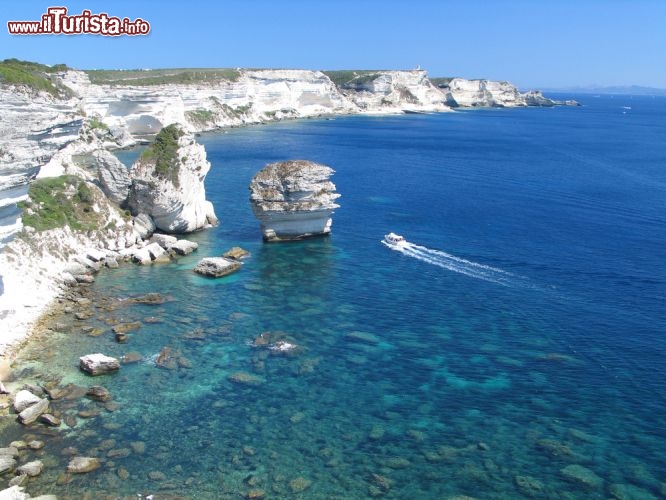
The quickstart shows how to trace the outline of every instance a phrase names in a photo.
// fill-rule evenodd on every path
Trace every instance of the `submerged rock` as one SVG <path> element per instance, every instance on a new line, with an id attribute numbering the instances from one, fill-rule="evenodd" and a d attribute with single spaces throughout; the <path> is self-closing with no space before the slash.
<path id="1" fill-rule="evenodd" d="M 619 500 L 655 500 L 658 498 L 648 491 L 630 484 L 613 484 L 609 487 L 609 491 L 612 498 Z"/>
<path id="2" fill-rule="evenodd" d="M 102 386 L 96 386 L 91 386 L 88 390 L 86 394 L 90 399 L 101 402 L 107 402 L 111 400 L 112 396 L 109 390 Z"/>
<path id="3" fill-rule="evenodd" d="M 266 380 L 261 377 L 244 371 L 241 371 L 230 374 L 228 378 L 230 381 L 238 384 L 243 385 L 255 386 L 263 384 Z"/>
<path id="4" fill-rule="evenodd" d="M 569 481 L 581 487 L 589 489 L 599 489 L 603 484 L 603 479 L 590 469 L 577 464 L 573 464 L 565 467 L 561 470 L 562 475 Z"/>
<path id="5" fill-rule="evenodd" d="M 200 261 L 194 269 L 194 272 L 201 275 L 211 277 L 222 277 L 237 271 L 241 266 L 240 262 L 222 257 L 211 257 L 209 258 L 205 258 Z"/>
<path id="6" fill-rule="evenodd" d="M 232 248 L 223 254 L 223 257 L 228 259 L 239 260 L 243 259 L 249 256 L 251 254 L 246 250 L 238 246 Z"/>
<path id="7" fill-rule="evenodd" d="M 304 491 L 312 485 L 312 481 L 306 478 L 300 476 L 294 479 L 289 482 L 289 486 L 292 492 L 296 494 Z"/>
<path id="8" fill-rule="evenodd" d="M 133 322 L 123 323 L 116 324 L 112 329 L 115 334 L 123 333 L 121 334 L 127 333 L 131 331 L 139 329 L 141 327 L 141 323 L 137 321 Z"/>
<path id="9" fill-rule="evenodd" d="M 24 464 L 17 468 L 17 474 L 23 474 L 32 477 L 38 476 L 42 472 L 44 465 L 40 460 L 36 460 Z"/>
<path id="10" fill-rule="evenodd" d="M 335 186 L 329 179 L 334 172 L 330 167 L 305 160 L 292 160 L 269 164 L 256 174 L 250 183 L 251 201 L 254 214 L 260 222 L 264 241 L 281 241 L 296 240 L 313 236 L 329 234 L 331 229 L 333 211 L 340 206 L 334 202 L 340 195 L 336 193 Z"/>
<path id="11" fill-rule="evenodd" d="M 71 459 L 67 467 L 67 473 L 79 474 L 91 472 L 97 469 L 101 466 L 100 459 L 92 457 L 88 457 L 76 456 Z"/>
<path id="12" fill-rule="evenodd" d="M 53 427 L 59 427 L 62 423 L 60 419 L 57 417 L 53 415 L 48 413 L 43 413 L 39 418 L 40 421 L 48 426 Z"/>

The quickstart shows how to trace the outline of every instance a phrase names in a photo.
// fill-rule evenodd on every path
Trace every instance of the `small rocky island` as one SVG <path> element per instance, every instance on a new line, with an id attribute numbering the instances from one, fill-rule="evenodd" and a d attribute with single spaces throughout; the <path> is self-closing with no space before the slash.
<path id="1" fill-rule="evenodd" d="M 260 222 L 264 241 L 268 242 L 297 240 L 330 233 L 332 221 L 331 217 L 335 209 L 340 206 L 334 202 L 340 196 L 330 178 L 334 171 L 331 167 L 305 160 L 290 160 L 267 165 L 255 175 L 250 184 L 251 201 L 254 214 Z"/>

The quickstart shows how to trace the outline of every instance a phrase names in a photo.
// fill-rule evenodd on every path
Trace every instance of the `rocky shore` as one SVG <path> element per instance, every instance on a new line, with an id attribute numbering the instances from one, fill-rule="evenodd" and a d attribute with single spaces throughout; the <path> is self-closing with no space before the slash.
<path id="1" fill-rule="evenodd" d="M 96 149 L 86 156 L 85 165 L 67 164 L 63 175 L 37 179 L 31 186 L 32 197 L 23 203 L 25 230 L 0 251 L 0 264 L 3 288 L 0 298 L 0 321 L 2 325 L 0 340 L 0 355 L 9 355 L 28 335 L 31 327 L 52 301 L 71 287 L 91 283 L 99 269 L 118 267 L 120 261 L 131 261 L 141 265 L 164 262 L 197 250 L 197 243 L 157 232 L 186 233 L 209 227 L 217 222 L 212 204 L 206 200 L 204 178 L 210 167 L 202 147 L 196 143 L 192 135 L 176 129 L 165 128 L 130 172 L 104 149 Z M 177 137 L 169 136 L 174 129 Z"/>

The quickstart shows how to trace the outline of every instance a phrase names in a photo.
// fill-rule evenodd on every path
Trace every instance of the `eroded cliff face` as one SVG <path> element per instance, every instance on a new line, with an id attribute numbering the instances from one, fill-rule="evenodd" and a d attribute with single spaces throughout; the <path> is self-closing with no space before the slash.
<path id="1" fill-rule="evenodd" d="M 164 158 L 164 152 L 148 150 L 133 166 L 130 173 L 131 181 L 127 203 L 133 215 L 145 214 L 151 217 L 157 229 L 170 233 L 186 233 L 209 227 L 218 222 L 212 203 L 206 200 L 204 181 L 210 167 L 204 147 L 196 142 L 191 134 L 185 134 L 179 127 L 171 125 L 161 132 L 152 148 L 158 147 L 163 132 L 166 137 L 168 131 L 174 131 L 170 140 L 178 140 L 173 151 L 167 151 L 169 158 Z"/>
<path id="2" fill-rule="evenodd" d="M 255 175 L 250 185 L 250 198 L 254 214 L 260 222 L 264 241 L 287 241 L 328 234 L 331 232 L 332 214 L 339 205 L 335 202 L 340 196 L 330 178 L 334 172 L 332 168 L 306 160 L 291 160 L 267 165 Z"/>
<path id="3" fill-rule="evenodd" d="M 187 131 L 196 132 L 222 127 L 235 126 L 287 118 L 311 117 L 320 115 L 359 112 L 353 104 L 340 94 L 333 83 L 322 72 L 301 70 L 241 70 L 239 78 L 233 81 L 222 80 L 210 83 L 176 84 L 140 86 L 92 85 L 84 72 L 70 71 L 62 75 L 61 82 L 74 91 L 81 101 L 81 106 L 87 115 L 100 117 L 112 130 L 121 129 L 133 136 L 154 135 L 164 126 L 173 123 L 181 124 Z"/>
<path id="4" fill-rule="evenodd" d="M 445 102 L 446 96 L 428 80 L 426 71 L 420 70 L 410 71 L 386 71 L 361 74 L 340 85 L 343 94 L 351 100 L 360 110 L 368 112 L 401 112 L 410 111 L 437 112 L 450 111 L 449 107 Z"/>
<path id="5" fill-rule="evenodd" d="M 71 229 L 69 225 L 62 227 L 36 232 L 34 228 L 25 228 L 22 234 L 9 243 L 0 252 L 0 333 L 0 355 L 24 338 L 30 327 L 55 298 L 62 294 L 75 280 L 72 274 L 74 267 L 81 269 L 81 274 L 88 274 L 102 266 L 99 258 L 116 256 L 120 251 L 141 241 L 132 221 L 125 218 L 100 190 L 92 183 L 87 183 L 89 191 L 89 209 L 88 216 L 96 228 L 83 231 Z"/>
<path id="6" fill-rule="evenodd" d="M 536 106 L 553 106 L 560 103 L 543 97 L 539 92 L 520 93 L 516 87 L 508 82 L 493 81 L 481 79 L 477 80 L 470 80 L 459 78 L 455 78 L 440 89 L 446 93 L 446 102 L 453 107 L 513 107 Z"/>

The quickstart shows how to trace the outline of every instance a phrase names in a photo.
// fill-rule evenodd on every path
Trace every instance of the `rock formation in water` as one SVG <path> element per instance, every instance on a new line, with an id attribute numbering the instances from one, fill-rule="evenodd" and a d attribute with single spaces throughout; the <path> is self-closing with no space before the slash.
<path id="1" fill-rule="evenodd" d="M 211 203 L 206 198 L 204 180 L 210 168 L 210 164 L 206 158 L 205 148 L 194 141 L 193 136 L 184 132 L 177 125 L 170 125 L 162 130 L 154 142 L 134 165 L 130 174 L 132 178 L 127 204 L 134 215 L 143 214 L 149 215 L 153 220 L 157 229 L 171 233 L 187 233 L 216 224 L 218 220 Z"/>
<path id="2" fill-rule="evenodd" d="M 334 201 L 341 195 L 336 193 L 334 184 L 329 180 L 334 171 L 330 167 L 304 160 L 292 160 L 269 164 L 256 174 L 250 184 L 251 200 L 253 211 L 260 223 L 264 241 L 282 241 L 295 240 L 330 233 L 332 221 L 331 217 L 335 209 L 339 207 Z"/>

